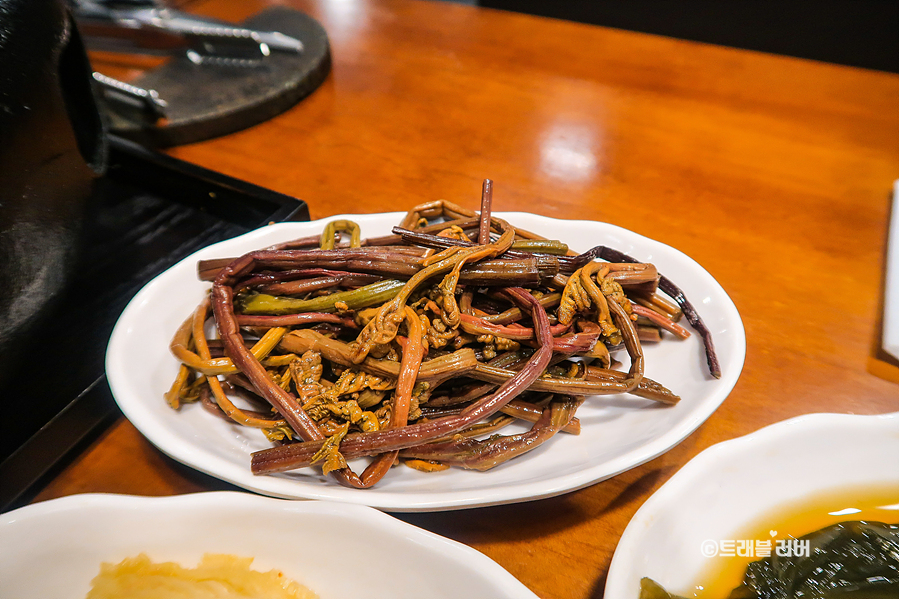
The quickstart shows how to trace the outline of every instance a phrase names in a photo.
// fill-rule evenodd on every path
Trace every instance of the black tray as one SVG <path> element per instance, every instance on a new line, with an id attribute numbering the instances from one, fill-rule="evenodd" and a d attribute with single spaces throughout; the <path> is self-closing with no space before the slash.
<path id="1" fill-rule="evenodd" d="M 300 200 L 223 175 L 147 149 L 112 136 L 108 173 L 98 182 L 87 209 L 79 265 L 59 304 L 54 317 L 38 330 L 32 352 L 35 358 L 24 362 L 2 393 L 4 416 L 0 421 L 0 511 L 14 507 L 54 466 L 121 414 L 113 402 L 104 374 L 105 349 L 114 324 L 129 300 L 152 278 L 196 250 L 272 222 L 310 220 L 307 206 Z"/>

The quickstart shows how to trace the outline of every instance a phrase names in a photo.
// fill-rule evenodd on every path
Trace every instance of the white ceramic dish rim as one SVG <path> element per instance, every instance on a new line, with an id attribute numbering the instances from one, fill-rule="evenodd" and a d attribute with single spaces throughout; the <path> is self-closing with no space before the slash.
<path id="1" fill-rule="evenodd" d="M 81 513 L 99 508 L 105 511 L 131 512 L 136 516 L 149 511 L 184 512 L 189 513 L 203 511 L 253 513 L 263 522 L 278 522 L 287 527 L 291 526 L 291 519 L 299 520 L 308 516 L 322 516 L 335 517 L 346 522 L 348 531 L 361 526 L 420 549 L 440 555 L 441 562 L 452 563 L 491 585 L 498 596 L 513 599 L 536 599 L 535 595 L 505 569 L 488 557 L 471 547 L 404 522 L 371 507 L 326 501 L 300 502 L 230 491 L 219 491 L 160 497 L 152 497 L 112 494 L 76 494 L 29 505 L 0 515 L 0 541 L 8 526 L 44 526 L 44 521 L 65 515 L 75 519 Z M 388 596 L 390 588 L 384 588 L 377 596 Z M 90 546 L 90 537 L 86 537 L 85 545 Z M 201 552 L 215 552 L 215 547 Z M 52 566 L 48 566 L 48 574 L 52 574 Z"/>
<path id="2" fill-rule="evenodd" d="M 899 360 L 899 180 L 895 180 L 893 188 L 893 197 L 891 221 L 889 231 L 885 280 L 883 327 L 883 349 Z"/>
<path id="3" fill-rule="evenodd" d="M 657 515 L 674 505 L 711 472 L 726 467 L 732 458 L 767 447 L 776 447 L 790 438 L 838 425 L 842 431 L 852 427 L 873 433 L 899 435 L 899 412 L 879 415 L 866 415 L 819 413 L 807 414 L 770 425 L 747 435 L 718 443 L 701 452 L 681 468 L 640 507 L 628 524 L 618 543 L 610 565 L 604 596 L 610 599 L 636 599 L 640 579 L 647 574 L 635 571 L 635 556 L 640 555 L 642 544 L 651 524 Z"/>
<path id="4" fill-rule="evenodd" d="M 362 491 L 335 486 L 316 485 L 268 476 L 254 476 L 248 467 L 237 469 L 214 456 L 197 458 L 181 440 L 163 425 L 154 421 L 142 405 L 143 397 L 129 389 L 127 371 L 130 366 L 119 349 L 125 342 L 127 323 L 138 316 L 150 289 L 164 284 L 168 274 L 185 264 L 193 268 L 198 258 L 220 255 L 218 248 L 239 240 L 260 240 L 259 248 L 266 244 L 261 241 L 280 228 L 311 228 L 317 231 L 327 222 L 338 219 L 353 219 L 360 223 L 364 234 L 366 224 L 386 220 L 392 223 L 399 222 L 404 212 L 361 215 L 340 215 L 306 223 L 284 223 L 256 230 L 198 251 L 148 283 L 129 303 L 115 327 L 108 346 L 106 364 L 108 380 L 115 399 L 126 416 L 142 434 L 167 455 L 196 469 L 249 490 L 277 497 L 331 500 L 367 505 L 390 511 L 431 511 L 488 506 L 550 497 L 582 488 L 608 478 L 657 457 L 683 440 L 713 413 L 734 387 L 742 369 L 745 356 L 745 332 L 736 307 L 715 279 L 696 262 L 676 249 L 614 225 L 589 221 L 567 221 L 523 213 L 501 213 L 497 215 L 529 229 L 567 225 L 599 226 L 686 265 L 693 275 L 700 276 L 716 298 L 735 339 L 728 354 L 722 357 L 722 375 L 703 404 L 678 426 L 668 430 L 636 449 L 572 474 L 556 476 L 550 480 L 512 484 L 479 492 L 445 490 L 431 493 L 386 492 L 378 488 Z"/>

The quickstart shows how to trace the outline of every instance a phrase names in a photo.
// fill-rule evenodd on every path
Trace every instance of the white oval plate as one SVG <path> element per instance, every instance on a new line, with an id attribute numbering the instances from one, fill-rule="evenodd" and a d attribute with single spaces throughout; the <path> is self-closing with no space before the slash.
<path id="1" fill-rule="evenodd" d="M 322 499 L 362 504 L 393 511 L 433 511 L 516 502 L 553 496 L 591 485 L 656 457 L 683 440 L 714 412 L 736 383 L 745 358 L 745 333 L 734 303 L 712 276 L 687 256 L 667 246 L 613 225 L 587 221 L 563 221 L 522 213 L 500 214 L 514 225 L 564 241 L 580 252 L 601 243 L 653 264 L 683 289 L 711 330 L 721 363 L 722 377 L 716 380 L 709 376 L 699 335 L 682 342 L 669 337 L 662 343 L 645 347 L 646 375 L 681 395 L 682 401 L 674 407 L 662 407 L 655 402 L 630 396 L 608 396 L 591 399 L 577 411 L 583 428 L 579 436 L 560 434 L 536 450 L 487 472 L 454 469 L 427 474 L 404 467 L 393 468 L 372 490 L 348 490 L 311 467 L 278 475 L 254 476 L 249 470 L 250 453 L 271 446 L 261 432 L 225 423 L 195 404 L 175 412 L 162 398 L 173 381 L 179 364 L 167 349 L 173 334 L 203 298 L 209 284 L 197 280 L 196 265 L 199 259 L 230 257 L 303 236 L 319 233 L 327 221 L 272 225 L 201 250 L 155 278 L 136 295 L 123 312 L 113 332 L 107 351 L 106 372 L 114 397 L 127 418 L 156 446 L 179 462 L 244 488 L 276 497 Z M 388 234 L 404 214 L 387 214 L 335 216 L 327 220 L 350 218 L 359 223 L 364 237 Z"/>
<path id="2" fill-rule="evenodd" d="M 780 508 L 794 508 L 811 497 L 843 489 L 862 488 L 899 482 L 899 413 L 878 416 L 815 414 L 803 416 L 775 424 L 743 437 L 720 443 L 705 450 L 689 462 L 644 503 L 625 529 L 612 560 L 604 594 L 605 599 L 634 599 L 638 598 L 641 577 L 650 577 L 672 593 L 690 596 L 703 575 L 708 575 L 712 559 L 703 556 L 703 543 L 730 539 Z"/>
<path id="3" fill-rule="evenodd" d="M 328 502 L 296 502 L 232 492 L 215 492 L 155 498 L 99 494 L 75 495 L 39 503 L 0 515 L 0 594 L 6 599 L 82 599 L 103 562 L 115 563 L 143 552 L 155 561 L 175 561 L 186 567 L 194 567 L 205 553 L 222 553 L 255 558 L 251 568 L 260 571 L 279 569 L 288 577 L 312 589 L 323 599 L 368 598 L 417 599 L 424 597 L 455 599 L 459 597 L 530 599 L 537 597 L 496 563 L 474 549 L 413 526 L 371 508 Z"/>

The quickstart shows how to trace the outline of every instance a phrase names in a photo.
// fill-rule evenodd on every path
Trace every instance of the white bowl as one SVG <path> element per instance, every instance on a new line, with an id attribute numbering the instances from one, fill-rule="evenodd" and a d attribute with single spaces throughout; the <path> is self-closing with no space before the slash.
<path id="1" fill-rule="evenodd" d="M 816 414 L 799 417 L 770 426 L 743 437 L 718 444 L 702 452 L 682 468 L 639 509 L 622 535 L 612 561 L 605 589 L 605 599 L 637 599 L 642 576 L 651 578 L 671 592 L 688 595 L 709 571 L 710 559 L 702 554 L 703 542 L 740 538 L 738 534 L 780 508 L 795 508 L 808 498 L 843 489 L 860 489 L 886 485 L 899 485 L 899 413 L 877 416 Z"/>
<path id="2" fill-rule="evenodd" d="M 464 597 L 534 599 L 535 595 L 493 561 L 474 549 L 407 524 L 372 508 L 326 502 L 297 502 L 231 492 L 216 492 L 157 498 L 94 494 L 70 496 L 21 508 L 0 516 L 0 596 L 4 599 L 83 599 L 103 561 L 116 563 L 142 552 L 155 561 L 175 561 L 188 568 L 196 565 L 204 553 L 224 553 L 255 558 L 252 569 L 266 571 L 275 568 L 316 592 L 322 599 L 375 598 L 407 599 Z"/>

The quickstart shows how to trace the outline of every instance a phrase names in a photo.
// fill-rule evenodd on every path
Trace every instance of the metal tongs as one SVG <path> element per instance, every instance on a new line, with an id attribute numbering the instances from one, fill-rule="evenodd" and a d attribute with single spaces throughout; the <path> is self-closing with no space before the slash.
<path id="1" fill-rule="evenodd" d="M 167 8 L 158 0 L 74 0 L 74 13 L 78 26 L 88 48 L 128 54 L 171 55 L 183 54 L 196 65 L 209 64 L 240 66 L 250 66 L 264 60 L 274 52 L 299 53 L 304 49 L 300 40 L 276 31 L 258 31 L 207 20 L 179 11 Z M 140 120 L 152 124 L 165 116 L 166 102 L 153 90 L 146 90 L 95 72 L 94 78 L 100 85 L 106 100 L 127 111 Z"/>
<path id="2" fill-rule="evenodd" d="M 149 54 L 168 54 L 186 52 L 189 59 L 198 64 L 209 61 L 263 60 L 274 51 L 298 53 L 303 51 L 302 41 L 275 31 L 258 31 L 207 20 L 182 12 L 167 8 L 157 0 L 76 0 L 75 15 L 80 31 L 85 37 L 89 47 L 119 52 Z"/>

